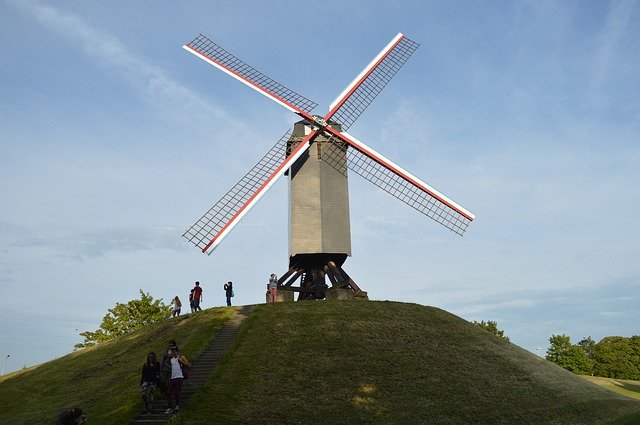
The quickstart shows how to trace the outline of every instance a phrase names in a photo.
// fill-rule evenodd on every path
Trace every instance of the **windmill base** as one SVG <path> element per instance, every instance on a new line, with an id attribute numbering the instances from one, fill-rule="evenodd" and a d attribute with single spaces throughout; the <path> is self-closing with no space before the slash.
<path id="1" fill-rule="evenodd" d="M 283 291 L 298 292 L 298 300 L 333 299 L 346 299 L 351 298 L 368 299 L 367 293 L 361 290 L 358 286 L 342 268 L 347 256 L 346 254 L 298 254 L 290 257 L 290 269 L 278 279 L 278 292 Z M 326 278 L 328 278 L 331 286 L 327 285 Z M 300 286 L 293 286 L 297 281 Z"/>

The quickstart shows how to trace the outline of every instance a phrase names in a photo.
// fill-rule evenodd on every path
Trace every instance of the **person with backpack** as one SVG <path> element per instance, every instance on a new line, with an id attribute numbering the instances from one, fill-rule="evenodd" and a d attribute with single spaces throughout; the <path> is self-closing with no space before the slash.
<path id="1" fill-rule="evenodd" d="M 149 416 L 152 412 L 154 401 L 154 392 L 158 384 L 161 371 L 161 366 L 156 357 L 155 352 L 151 351 L 148 354 L 142 369 L 142 374 L 140 384 L 142 397 L 145 404 L 145 412 Z"/>
<path id="2" fill-rule="evenodd" d="M 168 407 L 164 414 L 174 413 L 178 411 L 180 406 L 180 395 L 182 388 L 183 380 L 189 377 L 189 369 L 190 363 L 184 356 L 180 354 L 177 345 L 170 348 L 171 358 L 170 356 L 171 373 L 167 388 L 167 401 Z"/>
<path id="3" fill-rule="evenodd" d="M 230 280 L 228 283 L 223 286 L 225 287 L 223 287 L 225 291 L 226 299 L 227 306 L 231 306 L 231 298 L 234 297 L 233 286 L 233 284 Z"/>
<path id="4" fill-rule="evenodd" d="M 195 285 L 193 289 L 193 294 L 194 306 L 195 310 L 201 311 L 202 310 L 200 307 L 200 303 L 202 300 L 202 294 L 203 290 L 200 286 L 200 282 L 196 280 Z"/>
<path id="5" fill-rule="evenodd" d="M 191 312 L 192 313 L 196 311 L 194 297 L 194 289 L 191 289 L 189 297 L 189 301 Z"/>

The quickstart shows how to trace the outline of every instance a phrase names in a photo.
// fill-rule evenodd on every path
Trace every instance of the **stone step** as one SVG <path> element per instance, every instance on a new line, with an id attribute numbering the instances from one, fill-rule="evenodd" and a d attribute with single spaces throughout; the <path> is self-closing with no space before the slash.
<path id="1" fill-rule="evenodd" d="M 238 334 L 240 325 L 247 315 L 249 310 L 249 306 L 244 306 L 223 326 L 209 346 L 205 348 L 198 358 L 193 360 L 191 370 L 191 377 L 183 382 L 183 389 L 181 393 L 181 403 L 187 402 L 188 398 L 197 392 L 199 388 L 208 378 L 220 362 Z M 132 425 L 153 425 L 166 424 L 168 420 L 172 415 L 164 413 L 167 408 L 166 399 L 160 398 L 155 401 L 153 410 L 151 415 L 147 415 L 142 413 L 133 420 L 129 422 Z"/>

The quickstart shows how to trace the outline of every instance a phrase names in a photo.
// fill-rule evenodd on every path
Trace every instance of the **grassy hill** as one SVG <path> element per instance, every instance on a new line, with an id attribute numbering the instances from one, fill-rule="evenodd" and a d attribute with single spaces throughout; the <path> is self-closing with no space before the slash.
<path id="1" fill-rule="evenodd" d="M 77 351 L 56 360 L 0 377 L 0 424 L 7 425 L 31 424 L 36 425 L 53 424 L 62 409 L 79 406 L 85 410 L 92 424 L 106 425 L 125 424 L 144 408 L 139 393 L 140 373 L 148 351 L 155 350 L 160 356 L 170 339 L 175 339 L 188 358 L 193 358 L 209 343 L 215 334 L 234 312 L 231 308 L 205 310 L 201 313 L 182 316 L 149 326 L 138 332 L 89 348 Z"/>
<path id="2" fill-rule="evenodd" d="M 614 423 L 631 424 L 640 422 L 640 401 L 608 390 L 570 373 L 482 329 L 440 309 L 405 303 L 356 301 L 311 301 L 299 303 L 256 305 L 245 323 L 231 354 L 172 422 L 176 424 L 238 423 L 259 424 L 412 424 L 416 423 L 505 424 L 592 424 L 607 423 L 627 415 L 634 415 Z M 230 309 L 211 310 L 175 320 L 171 320 L 105 346 L 83 351 L 10 376 L 0 383 L 0 399 L 11 403 L 0 411 L 0 424 L 47 423 L 36 418 L 53 418 L 61 405 L 78 404 L 87 410 L 92 424 L 126 423 L 125 417 L 142 408 L 137 386 L 141 364 L 150 344 L 159 352 L 170 337 L 175 337 L 193 356 L 229 315 Z"/>

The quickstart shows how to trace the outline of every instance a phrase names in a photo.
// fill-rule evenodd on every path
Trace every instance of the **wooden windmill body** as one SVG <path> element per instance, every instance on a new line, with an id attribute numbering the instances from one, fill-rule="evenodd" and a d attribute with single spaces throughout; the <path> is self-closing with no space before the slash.
<path id="1" fill-rule="evenodd" d="M 289 203 L 289 269 L 285 275 L 284 288 L 292 277 L 300 276 L 301 283 L 300 288 L 310 292 L 300 292 L 300 299 L 322 297 L 326 289 L 325 276 L 329 275 L 331 283 L 341 287 L 348 286 L 360 297 L 366 296 L 347 276 L 342 267 L 347 257 L 351 255 L 351 243 L 348 182 L 346 149 L 336 145 L 331 139 L 321 134 L 310 144 L 309 148 L 293 165 L 290 170 Z M 288 147 L 293 148 L 312 130 L 311 123 L 303 120 L 296 123 Z M 333 123 L 332 126 L 340 128 L 338 124 Z"/>

